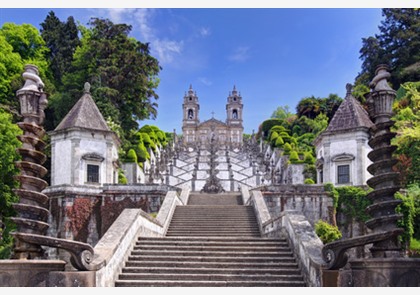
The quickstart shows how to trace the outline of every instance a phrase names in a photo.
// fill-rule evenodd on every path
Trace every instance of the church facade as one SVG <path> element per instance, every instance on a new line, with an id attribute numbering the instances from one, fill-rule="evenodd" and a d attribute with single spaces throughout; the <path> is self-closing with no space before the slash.
<path id="1" fill-rule="evenodd" d="M 233 91 L 229 93 L 226 106 L 226 121 L 223 122 L 214 118 L 201 122 L 199 115 L 200 106 L 197 94 L 190 85 L 190 88 L 184 97 L 183 108 L 183 123 L 182 125 L 183 141 L 184 146 L 195 146 L 199 144 L 205 145 L 213 141 L 217 143 L 220 146 L 242 146 L 243 128 L 243 107 L 242 98 L 234 86 Z"/>

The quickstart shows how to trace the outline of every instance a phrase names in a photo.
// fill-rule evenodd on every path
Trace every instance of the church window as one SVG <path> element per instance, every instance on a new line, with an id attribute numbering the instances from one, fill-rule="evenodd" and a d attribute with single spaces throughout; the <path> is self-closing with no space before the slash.
<path id="1" fill-rule="evenodd" d="M 341 184 L 350 183 L 350 166 L 348 165 L 338 165 L 337 168 L 337 180 L 338 184 Z"/>
<path id="2" fill-rule="evenodd" d="M 87 166 L 87 182 L 92 183 L 99 183 L 99 165 L 95 165 L 89 164 Z"/>
<path id="3" fill-rule="evenodd" d="M 238 112 L 235 108 L 232 113 L 232 115 L 233 119 L 237 119 L 238 117 Z"/>
<path id="4" fill-rule="evenodd" d="M 188 111 L 188 119 L 193 119 L 194 115 L 193 111 L 194 110 L 190 109 Z"/>

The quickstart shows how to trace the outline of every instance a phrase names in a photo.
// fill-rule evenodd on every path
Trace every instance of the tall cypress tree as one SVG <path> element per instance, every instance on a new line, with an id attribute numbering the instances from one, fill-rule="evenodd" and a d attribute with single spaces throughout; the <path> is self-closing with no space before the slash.
<path id="1" fill-rule="evenodd" d="M 50 68 L 54 78 L 55 88 L 59 89 L 63 86 L 62 78 L 71 65 L 74 53 L 76 49 L 80 44 L 78 33 L 79 33 L 73 17 L 72 16 L 68 17 L 67 21 L 63 22 L 57 17 L 53 11 L 50 11 L 43 23 L 41 23 L 41 36 L 45 41 L 48 48 L 50 49 L 47 56 L 50 61 Z"/>

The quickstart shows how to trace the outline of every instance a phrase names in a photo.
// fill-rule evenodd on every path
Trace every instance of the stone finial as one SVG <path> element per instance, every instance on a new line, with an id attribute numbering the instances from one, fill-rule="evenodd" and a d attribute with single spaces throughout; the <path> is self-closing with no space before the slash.
<path id="1" fill-rule="evenodd" d="M 389 85 L 387 81 L 391 76 L 392 75 L 388 72 L 389 68 L 387 65 L 379 65 L 376 70 L 375 73 L 375 77 L 374 77 L 369 85 L 371 89 L 375 91 L 388 90 L 393 90 Z"/>
<path id="2" fill-rule="evenodd" d="M 24 86 L 18 91 L 37 91 L 42 92 L 45 85 L 44 84 L 41 79 L 38 75 L 39 74 L 38 67 L 34 65 L 28 64 L 29 65 L 25 65 L 25 71 L 22 75 L 25 81 L 25 82 Z"/>
<path id="3" fill-rule="evenodd" d="M 91 86 L 90 83 L 86 82 L 84 85 L 84 93 L 89 94 L 90 94 L 90 90 Z"/>
<path id="4" fill-rule="evenodd" d="M 348 97 L 352 94 L 353 86 L 352 84 L 348 83 L 346 85 L 346 97 Z"/>

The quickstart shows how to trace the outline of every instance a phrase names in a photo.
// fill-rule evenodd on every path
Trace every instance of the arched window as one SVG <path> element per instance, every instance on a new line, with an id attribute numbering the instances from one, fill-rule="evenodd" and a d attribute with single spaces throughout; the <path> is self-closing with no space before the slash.
<path id="1" fill-rule="evenodd" d="M 192 109 L 189 109 L 188 112 L 188 119 L 193 119 L 194 117 L 194 113 Z"/>
<path id="2" fill-rule="evenodd" d="M 238 119 L 238 112 L 235 108 L 232 112 L 232 118 L 234 119 Z"/>

